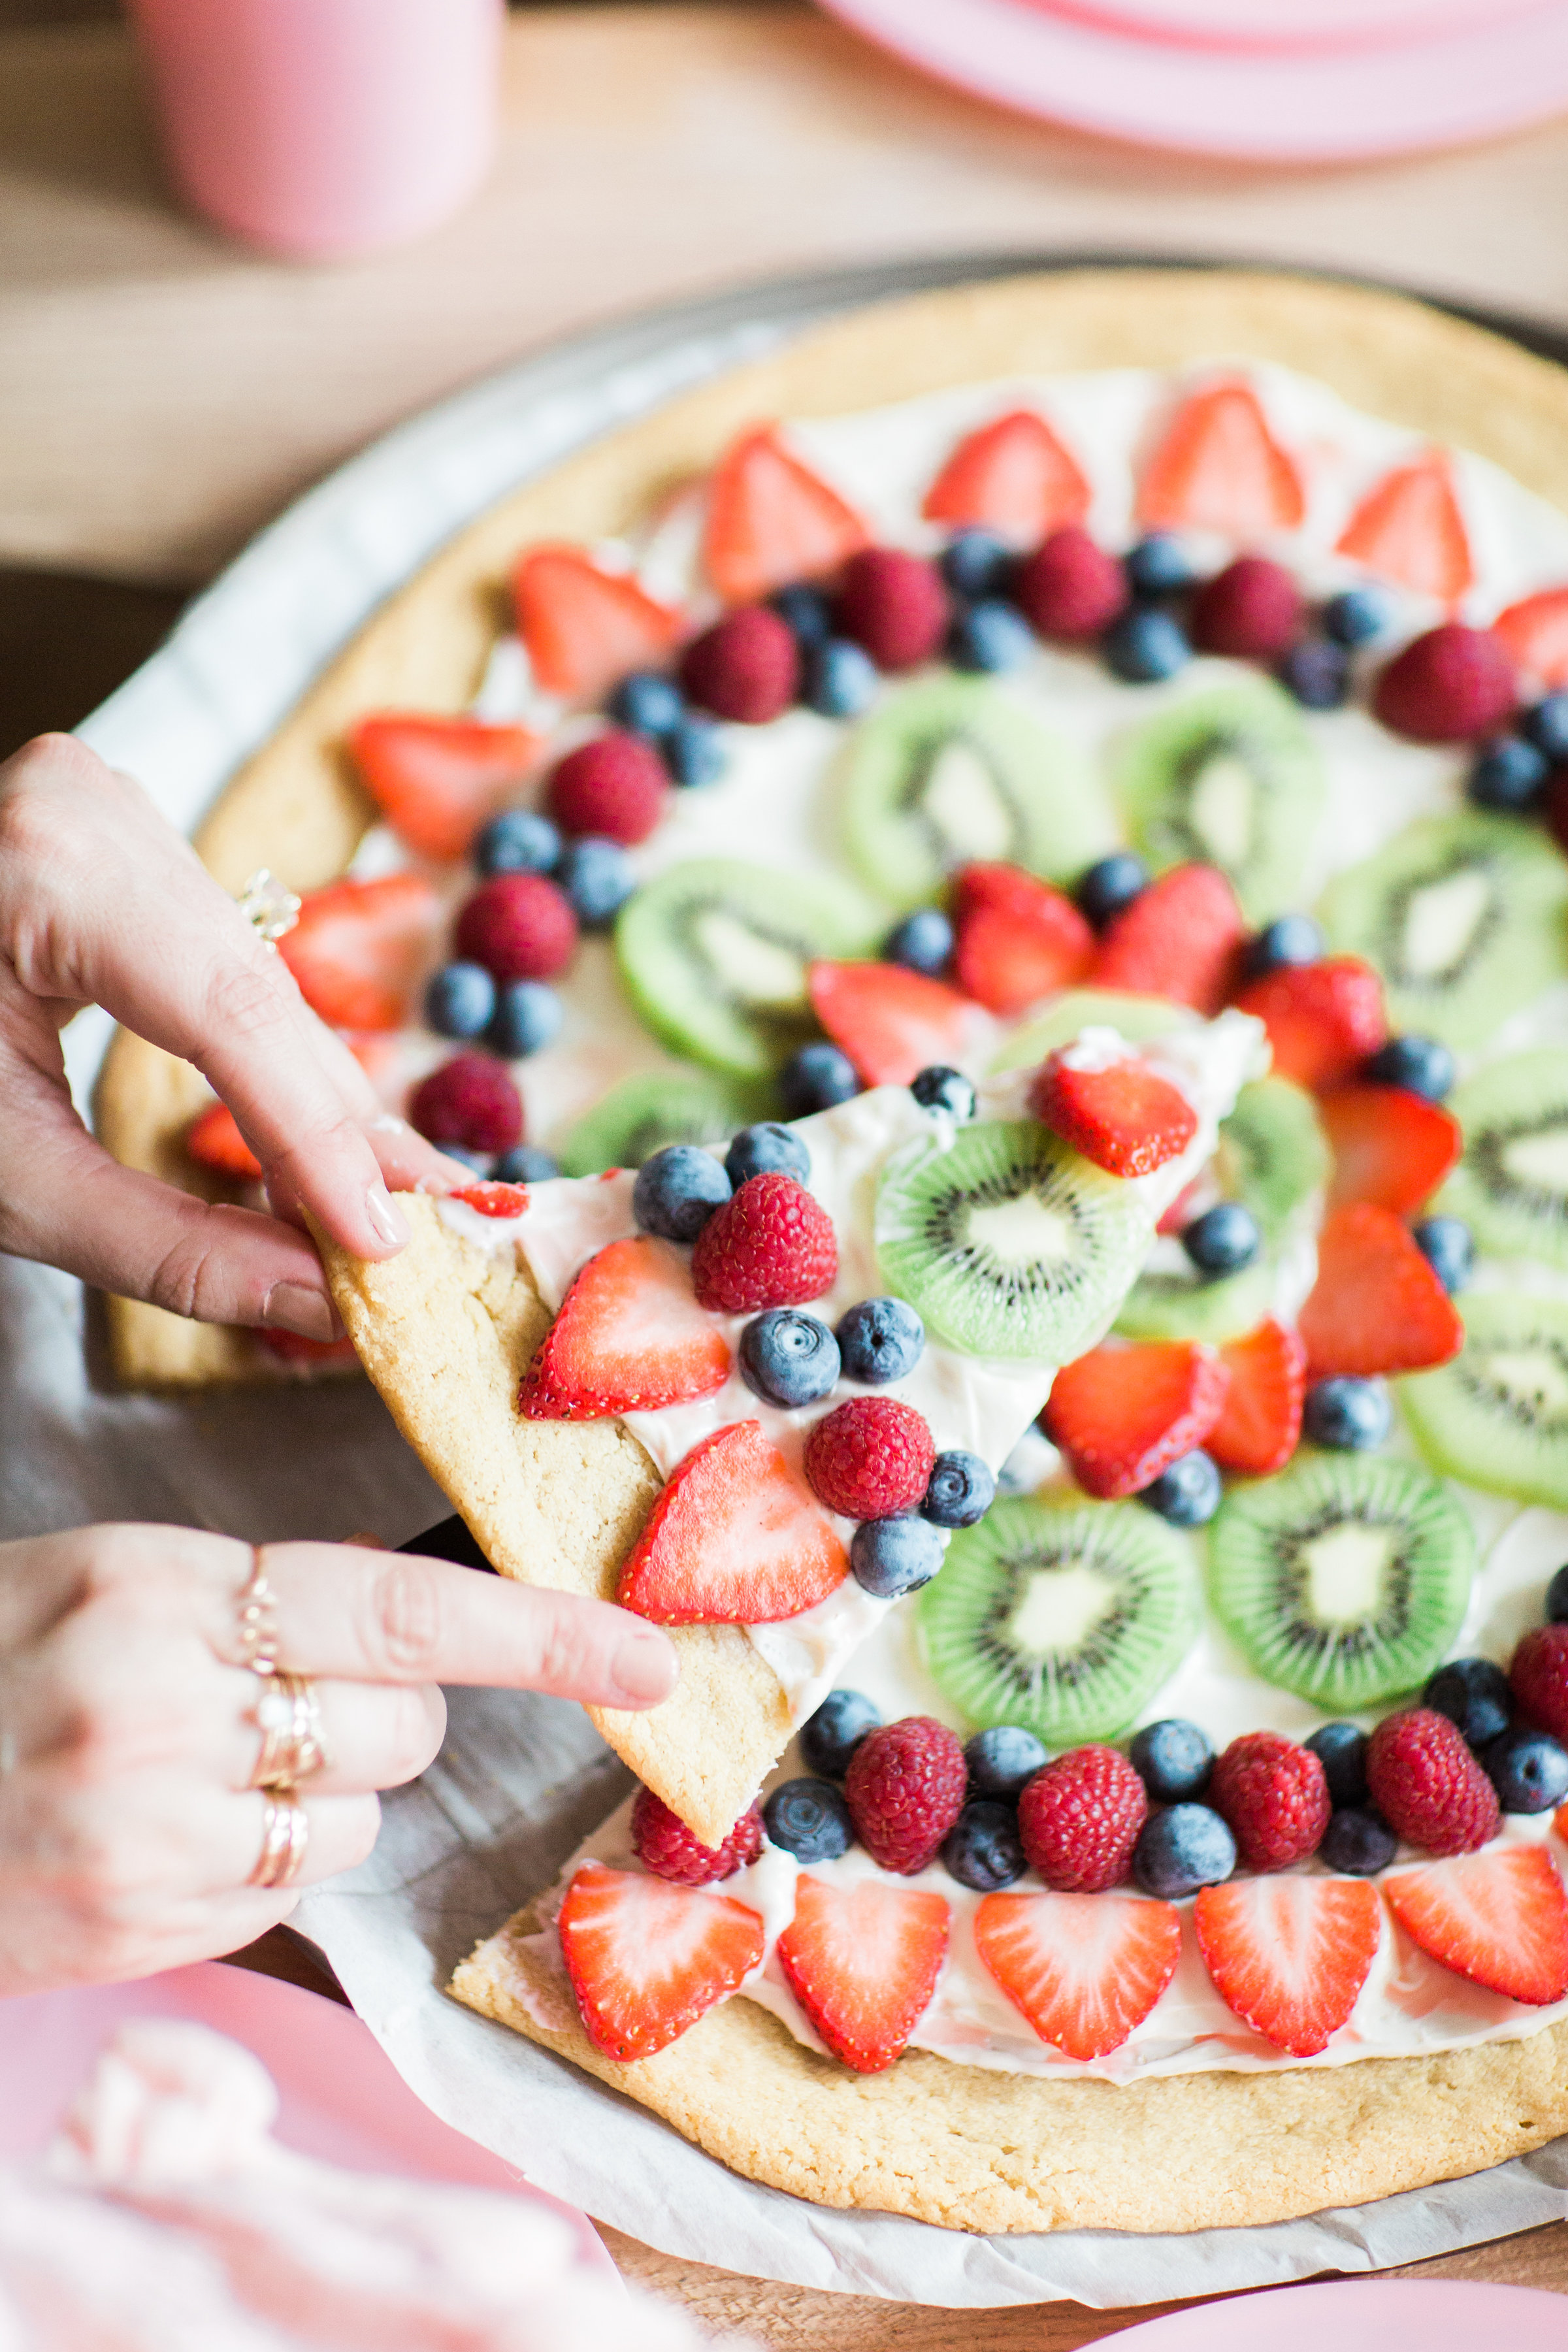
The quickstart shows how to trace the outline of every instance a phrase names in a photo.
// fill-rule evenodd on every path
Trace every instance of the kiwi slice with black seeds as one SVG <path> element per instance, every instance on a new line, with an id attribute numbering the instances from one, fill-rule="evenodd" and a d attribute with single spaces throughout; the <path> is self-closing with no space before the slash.
<path id="1" fill-rule="evenodd" d="M 558 1154 L 563 1175 L 581 1177 L 614 1168 L 637 1168 L 659 1149 L 677 1143 L 709 1144 L 726 1140 L 743 1127 L 773 1113 L 771 1090 L 763 1085 L 750 1086 L 698 1069 L 639 1072 L 618 1082 L 569 1132 Z"/>
<path id="2" fill-rule="evenodd" d="M 1447 1104 L 1463 1129 L 1464 1151 L 1436 1203 L 1441 1212 L 1465 1218 L 1482 1248 L 1500 1254 L 1523 1254 L 1568 1268 L 1568 1052 L 1546 1049 L 1503 1058 L 1458 1087 Z"/>
<path id="3" fill-rule="evenodd" d="M 1459 1355 L 1436 1370 L 1406 1377 L 1397 1384 L 1400 1406 L 1423 1453 L 1436 1468 L 1478 1487 L 1568 1510 L 1568 1302 L 1511 1291 L 1471 1293 L 1460 1302 L 1467 1339 Z"/>
<path id="4" fill-rule="evenodd" d="M 1221 1343 L 1252 1331 L 1270 1313 L 1276 1276 L 1271 1259 L 1262 1255 L 1236 1274 L 1209 1278 L 1191 1263 L 1176 1240 L 1160 1240 L 1116 1317 L 1115 1329 L 1126 1338 L 1149 1340 L 1188 1339 Z"/>
<path id="5" fill-rule="evenodd" d="M 1303 1454 L 1280 1475 L 1232 1488 L 1209 1530 L 1211 1603 L 1228 1633 L 1262 1677 L 1337 1717 L 1417 1689 L 1451 1644 L 1464 1616 L 1476 1565 L 1476 1539 L 1463 1507 L 1428 1471 L 1394 1459 Z"/>
<path id="6" fill-rule="evenodd" d="M 1075 988 L 1053 997 L 1046 1010 L 1005 1037 L 989 1066 L 993 1075 L 1034 1066 L 1059 1047 L 1071 1043 L 1088 1026 L 1112 1027 L 1128 1044 L 1139 1044 L 1180 1028 L 1198 1026 L 1199 1015 L 1170 1001 L 1130 992 Z"/>
<path id="7" fill-rule="evenodd" d="M 919 1596 L 918 1638 L 927 1667 L 945 1693 L 976 1727 L 1013 1724 L 1027 1727 L 1054 1750 L 1115 1737 L 1129 1727 L 1189 1650 L 1199 1626 L 1199 1592 L 1192 1555 L 1184 1539 L 1154 1515 L 1133 1503 L 1054 1505 L 1032 1496 L 997 1500 L 981 1523 L 954 1536 L 941 1572 Z"/>

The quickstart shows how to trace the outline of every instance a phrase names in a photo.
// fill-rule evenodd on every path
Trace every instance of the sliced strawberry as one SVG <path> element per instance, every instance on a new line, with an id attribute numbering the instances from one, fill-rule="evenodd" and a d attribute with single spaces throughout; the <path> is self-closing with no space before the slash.
<path id="1" fill-rule="evenodd" d="M 637 1872 L 616 1871 L 588 1862 L 576 1870 L 558 1916 L 561 1947 L 584 2029 L 598 2050 L 621 2063 L 651 2057 L 680 2037 L 710 2010 L 733 1991 L 762 1959 L 766 1940 L 759 1912 L 738 1900 Z"/>
<path id="2" fill-rule="evenodd" d="M 734 603 L 751 602 L 793 583 L 818 578 L 836 571 L 850 555 L 869 543 L 869 530 L 857 511 L 785 446 L 773 425 L 745 431 L 731 446 L 711 477 L 703 554 L 708 575 L 721 595 Z"/>
<path id="3" fill-rule="evenodd" d="M 1083 978 L 1094 956 L 1095 934 L 1066 894 L 1014 865 L 984 863 L 965 866 L 958 876 L 955 889 L 956 937 L 952 968 L 963 990 L 991 1011 L 1003 1015 L 1016 1014 L 1045 995 Z"/>
<path id="4" fill-rule="evenodd" d="M 1474 576 L 1468 535 L 1455 493 L 1447 453 L 1433 448 L 1413 462 L 1394 468 L 1373 487 L 1357 507 L 1337 544 L 1339 551 L 1362 562 L 1385 579 L 1448 604 L 1457 604 L 1472 583 Z"/>
<path id="5" fill-rule="evenodd" d="M 803 1872 L 796 1879 L 795 1916 L 775 1946 L 789 1987 L 821 2038 L 841 2061 L 865 2074 L 882 2072 L 899 2057 L 931 1997 L 946 1951 L 950 1917 L 948 1903 L 936 1893 L 893 1887 L 868 1878 L 833 1885 Z"/>
<path id="6" fill-rule="evenodd" d="M 1404 1087 L 1365 1085 L 1337 1089 L 1322 1097 L 1319 1112 L 1334 1152 L 1334 1170 L 1329 1197 L 1331 1210 L 1356 1201 L 1371 1202 L 1403 1217 L 1428 1199 L 1458 1160 L 1464 1140 L 1457 1120 L 1440 1106 Z"/>
<path id="7" fill-rule="evenodd" d="M 1542 2006 L 1568 1996 L 1568 1904 L 1556 1863 L 1542 1846 L 1516 1845 L 1394 1873 L 1383 1884 L 1394 1916 L 1423 1951 L 1471 1981 L 1525 2004 Z"/>
<path id="8" fill-rule="evenodd" d="M 279 949 L 307 1001 L 326 1022 L 346 1028 L 380 1032 L 399 1027 L 408 1016 L 419 978 L 432 958 L 442 909 L 432 884 L 415 872 L 400 872 L 372 881 L 341 880 L 304 898 L 296 926 L 279 941 Z"/>
<path id="9" fill-rule="evenodd" d="M 1163 997 L 1192 1005 L 1208 1016 L 1218 1011 L 1230 992 L 1247 926 L 1227 879 L 1215 868 L 1200 863 L 1171 868 L 1139 895 L 1109 926 L 1091 975 L 1095 987 Z"/>
<path id="10" fill-rule="evenodd" d="M 1118 1177 L 1145 1176 L 1185 1150 L 1197 1133 L 1197 1114 L 1181 1090 L 1133 1055 L 1098 1068 L 1074 1067 L 1069 1052 L 1053 1054 L 1035 1078 L 1028 1099 L 1032 1114 L 1095 1164 Z"/>
<path id="11" fill-rule="evenodd" d="M 1113 1895 L 991 1893 L 983 1897 L 973 1922 L 975 1946 L 987 1970 L 1043 2040 L 1074 2060 L 1095 2060 L 1120 2047 L 1155 2006 L 1175 1972 L 1181 1951 L 1181 1916 L 1170 1903 Z"/>
<path id="12" fill-rule="evenodd" d="M 1273 437 L 1256 396 L 1247 383 L 1226 381 L 1190 396 L 1175 413 L 1144 471 L 1137 493 L 1138 520 L 1148 529 L 1194 527 L 1215 530 L 1241 542 L 1300 525 L 1306 509 L 1302 485 L 1295 465 Z"/>
<path id="13" fill-rule="evenodd" d="M 187 1153 L 200 1164 L 232 1177 L 256 1181 L 263 1176 L 261 1164 L 245 1139 L 231 1111 L 220 1101 L 215 1101 L 195 1118 L 185 1133 L 184 1144 Z"/>
<path id="14" fill-rule="evenodd" d="M 1533 593 L 1503 610 L 1490 626 L 1515 667 L 1542 687 L 1553 689 L 1568 684 L 1568 586 Z"/>
<path id="15" fill-rule="evenodd" d="M 1350 2016 L 1376 1954 L 1382 1921 L 1377 1892 L 1367 1880 L 1288 1873 L 1241 1880 L 1201 1889 L 1194 1906 L 1194 1925 L 1208 1973 L 1226 2004 L 1248 2025 L 1293 2056 L 1320 2053 Z"/>
<path id="16" fill-rule="evenodd" d="M 1363 1060 L 1385 1041 L 1387 1031 L 1381 979 L 1372 967 L 1353 956 L 1339 956 L 1308 965 L 1280 968 L 1246 987 L 1236 999 L 1238 1008 L 1262 1020 L 1269 1035 L 1273 1073 L 1316 1090 L 1342 1086 L 1354 1076 Z"/>
<path id="17" fill-rule="evenodd" d="M 358 1358 L 353 1340 L 346 1336 L 328 1342 L 279 1328 L 258 1329 L 257 1337 L 271 1353 L 287 1363 L 324 1370 L 358 1365 Z"/>
<path id="18" fill-rule="evenodd" d="M 1090 487 L 1075 459 L 1037 412 L 1022 409 L 1008 413 L 969 435 L 953 451 L 928 491 L 921 510 L 926 519 L 957 529 L 984 527 L 1022 546 L 1035 543 L 1058 528 L 1082 522 L 1090 506 Z"/>
<path id="19" fill-rule="evenodd" d="M 988 1025 L 973 1001 L 939 981 L 891 963 L 815 961 L 808 967 L 811 1003 L 826 1034 L 848 1055 L 865 1084 L 907 1086 L 919 1071 L 936 1064 L 960 1065 L 972 1058 Z"/>
<path id="20" fill-rule="evenodd" d="M 492 725 L 469 718 L 444 719 L 416 714 L 379 713 L 362 719 L 351 731 L 348 744 L 363 782 L 395 832 L 415 851 L 436 859 L 453 860 L 466 856 L 477 834 L 531 763 L 542 739 L 519 725 Z"/>
<path id="21" fill-rule="evenodd" d="M 1125 1496 L 1144 1488 L 1176 1459 L 1204 1443 L 1223 1408 L 1230 1374 L 1214 1349 L 1199 1342 L 1105 1343 L 1058 1371 L 1042 1420 L 1047 1434 L 1067 1457 L 1073 1475 L 1088 1494 L 1108 1498 Z"/>
<path id="22" fill-rule="evenodd" d="M 714 1394 L 725 1383 L 731 1369 L 731 1351 L 716 1324 L 695 1301 L 687 1260 L 671 1244 L 646 1235 L 613 1242 L 588 1261 L 574 1279 L 521 1382 L 517 1404 L 525 1419 L 595 1421 L 633 1410 L 654 1410 Z"/>
<path id="23" fill-rule="evenodd" d="M 1240 1475 L 1265 1476 L 1285 1466 L 1299 1442 L 1304 1400 L 1306 1349 L 1298 1333 L 1270 1318 L 1243 1338 L 1223 1344 L 1218 1352 L 1231 1377 L 1223 1408 L 1205 1444 L 1219 1467 Z"/>
<path id="24" fill-rule="evenodd" d="M 581 547 L 548 544 L 527 551 L 514 570 L 512 586 L 517 629 L 526 646 L 534 679 L 545 691 L 575 698 L 593 698 L 625 675 L 639 668 L 660 664 L 685 632 L 681 614 L 650 597 L 631 575 L 602 570 Z"/>
<path id="25" fill-rule="evenodd" d="M 659 1623 L 752 1623 L 778 1622 L 816 1605 L 842 1583 L 848 1569 L 847 1554 L 827 1518 L 755 1420 L 723 1426 L 691 1448 L 672 1472 L 622 1573 L 616 1596 L 621 1605 Z"/>
<path id="26" fill-rule="evenodd" d="M 1463 1346 L 1463 1324 L 1447 1293 L 1403 1223 L 1387 1209 L 1363 1201 L 1333 1211 L 1327 1218 L 1319 1235 L 1317 1280 L 1299 1316 L 1299 1330 L 1307 1349 L 1310 1381 L 1342 1375 L 1363 1377 L 1415 1370 L 1448 1361 Z"/>
<path id="27" fill-rule="evenodd" d="M 529 1194 L 526 1188 L 507 1182 L 487 1181 L 458 1190 L 449 1197 L 473 1209 L 480 1215 L 496 1219 L 511 1219 L 522 1215 L 529 1207 Z"/>

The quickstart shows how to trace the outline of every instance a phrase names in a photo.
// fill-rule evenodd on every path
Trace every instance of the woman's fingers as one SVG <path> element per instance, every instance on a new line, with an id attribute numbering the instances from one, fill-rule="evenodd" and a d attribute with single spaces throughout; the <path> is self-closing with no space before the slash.
<path id="1" fill-rule="evenodd" d="M 327 1761 L 299 1784 L 310 1795 L 362 1794 L 403 1785 L 417 1777 L 438 1753 L 445 1732 L 447 1711 L 439 1689 L 430 1686 L 387 1686 L 328 1678 L 311 1680 L 311 1695 Z M 222 1783 L 237 1792 L 253 1788 L 264 1744 L 256 1709 L 262 1692 L 253 1674 L 236 1678 L 247 1686 L 225 1694 L 221 1712 L 212 1727 L 211 1769 Z"/>

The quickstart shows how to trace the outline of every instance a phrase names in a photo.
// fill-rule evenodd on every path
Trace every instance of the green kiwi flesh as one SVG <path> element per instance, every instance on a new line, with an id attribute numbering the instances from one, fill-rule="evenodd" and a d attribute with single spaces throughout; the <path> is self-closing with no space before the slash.
<path id="1" fill-rule="evenodd" d="M 1463 1619 L 1476 1565 L 1475 1538 L 1462 1506 L 1425 1469 L 1392 1459 L 1302 1453 L 1281 1475 L 1232 1488 L 1211 1527 L 1209 1550 L 1210 1599 L 1226 1632 L 1264 1679 L 1335 1715 L 1355 1711 L 1416 1689 L 1447 1651 Z"/>
<path id="2" fill-rule="evenodd" d="M 773 1114 L 770 1091 L 694 1068 L 638 1073 L 619 1081 L 568 1133 L 558 1154 L 563 1175 L 581 1177 L 615 1168 L 635 1168 L 664 1146 L 679 1143 L 709 1144 L 727 1139 L 743 1127 Z"/>
<path id="3" fill-rule="evenodd" d="M 1436 1203 L 1439 1211 L 1464 1218 L 1482 1248 L 1498 1254 L 1525 1254 L 1568 1268 L 1568 1053 L 1546 1049 L 1509 1057 L 1485 1068 L 1455 1089 L 1447 1105 L 1464 1130 L 1463 1154 Z"/>
<path id="4" fill-rule="evenodd" d="M 1199 1015 L 1167 1000 L 1121 992 L 1083 989 L 1065 991 L 1050 1002 L 1048 1009 L 1006 1036 L 989 1066 L 994 1075 L 1035 1066 L 1053 1051 L 1071 1042 L 1088 1026 L 1113 1027 L 1126 1042 L 1135 1045 L 1180 1028 L 1198 1026 Z"/>
<path id="5" fill-rule="evenodd" d="M 1503 1291 L 1475 1293 L 1461 1303 L 1467 1342 L 1458 1357 L 1433 1370 L 1406 1377 L 1398 1385 L 1399 1404 L 1424 1454 L 1439 1471 L 1477 1486 L 1560 1509 L 1568 1508 L 1568 1302 Z"/>
<path id="6" fill-rule="evenodd" d="M 1167 1263 L 1144 1266 L 1116 1318 L 1115 1329 L 1125 1338 L 1148 1340 L 1187 1339 L 1221 1343 L 1250 1332 L 1268 1315 L 1273 1302 L 1275 1274 L 1273 1260 L 1262 1255 L 1237 1274 L 1209 1279 L 1184 1259 L 1177 1244 L 1172 1246 Z"/>

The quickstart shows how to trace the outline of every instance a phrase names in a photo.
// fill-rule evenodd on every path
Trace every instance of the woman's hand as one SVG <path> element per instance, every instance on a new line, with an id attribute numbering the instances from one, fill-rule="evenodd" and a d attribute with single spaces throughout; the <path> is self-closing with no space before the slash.
<path id="1" fill-rule="evenodd" d="M 646 1708 L 668 1695 L 678 1672 L 671 1645 L 658 1629 L 605 1603 L 528 1587 L 403 1553 L 300 1542 L 263 1549 L 175 1527 L 100 1527 L 0 1546 L 0 1994 L 136 1977 L 241 1948 L 289 1915 L 299 1889 L 363 1860 L 377 1836 L 379 1790 L 409 1781 L 437 1755 L 446 1725 L 440 1682 L 538 1690 L 623 1709 Z M 252 1786 L 264 1743 L 256 1713 L 263 1678 L 241 1664 L 240 1600 L 257 1567 L 271 1590 L 279 1667 L 311 1678 L 327 1762 L 299 1784 L 309 1834 L 296 1884 L 262 1890 L 250 1882 L 263 1848 L 268 1801 Z"/>
<path id="2" fill-rule="evenodd" d="M 71 737 L 41 737 L 0 767 L 0 1250 L 54 1264 L 96 1286 L 207 1321 L 275 1326 L 325 1340 L 340 1331 L 315 1250 L 297 1223 L 305 1206 L 344 1248 L 365 1259 L 392 1255 L 409 1237 L 388 1188 L 452 1190 L 466 1175 L 384 1109 L 348 1048 L 307 1008 L 289 971 L 140 790 Z M 65 1076 L 58 1032 L 79 1009 L 94 1002 L 148 1041 L 196 1065 L 228 1105 L 263 1167 L 275 1215 L 202 1201 L 111 1160 L 75 1114 Z"/>

